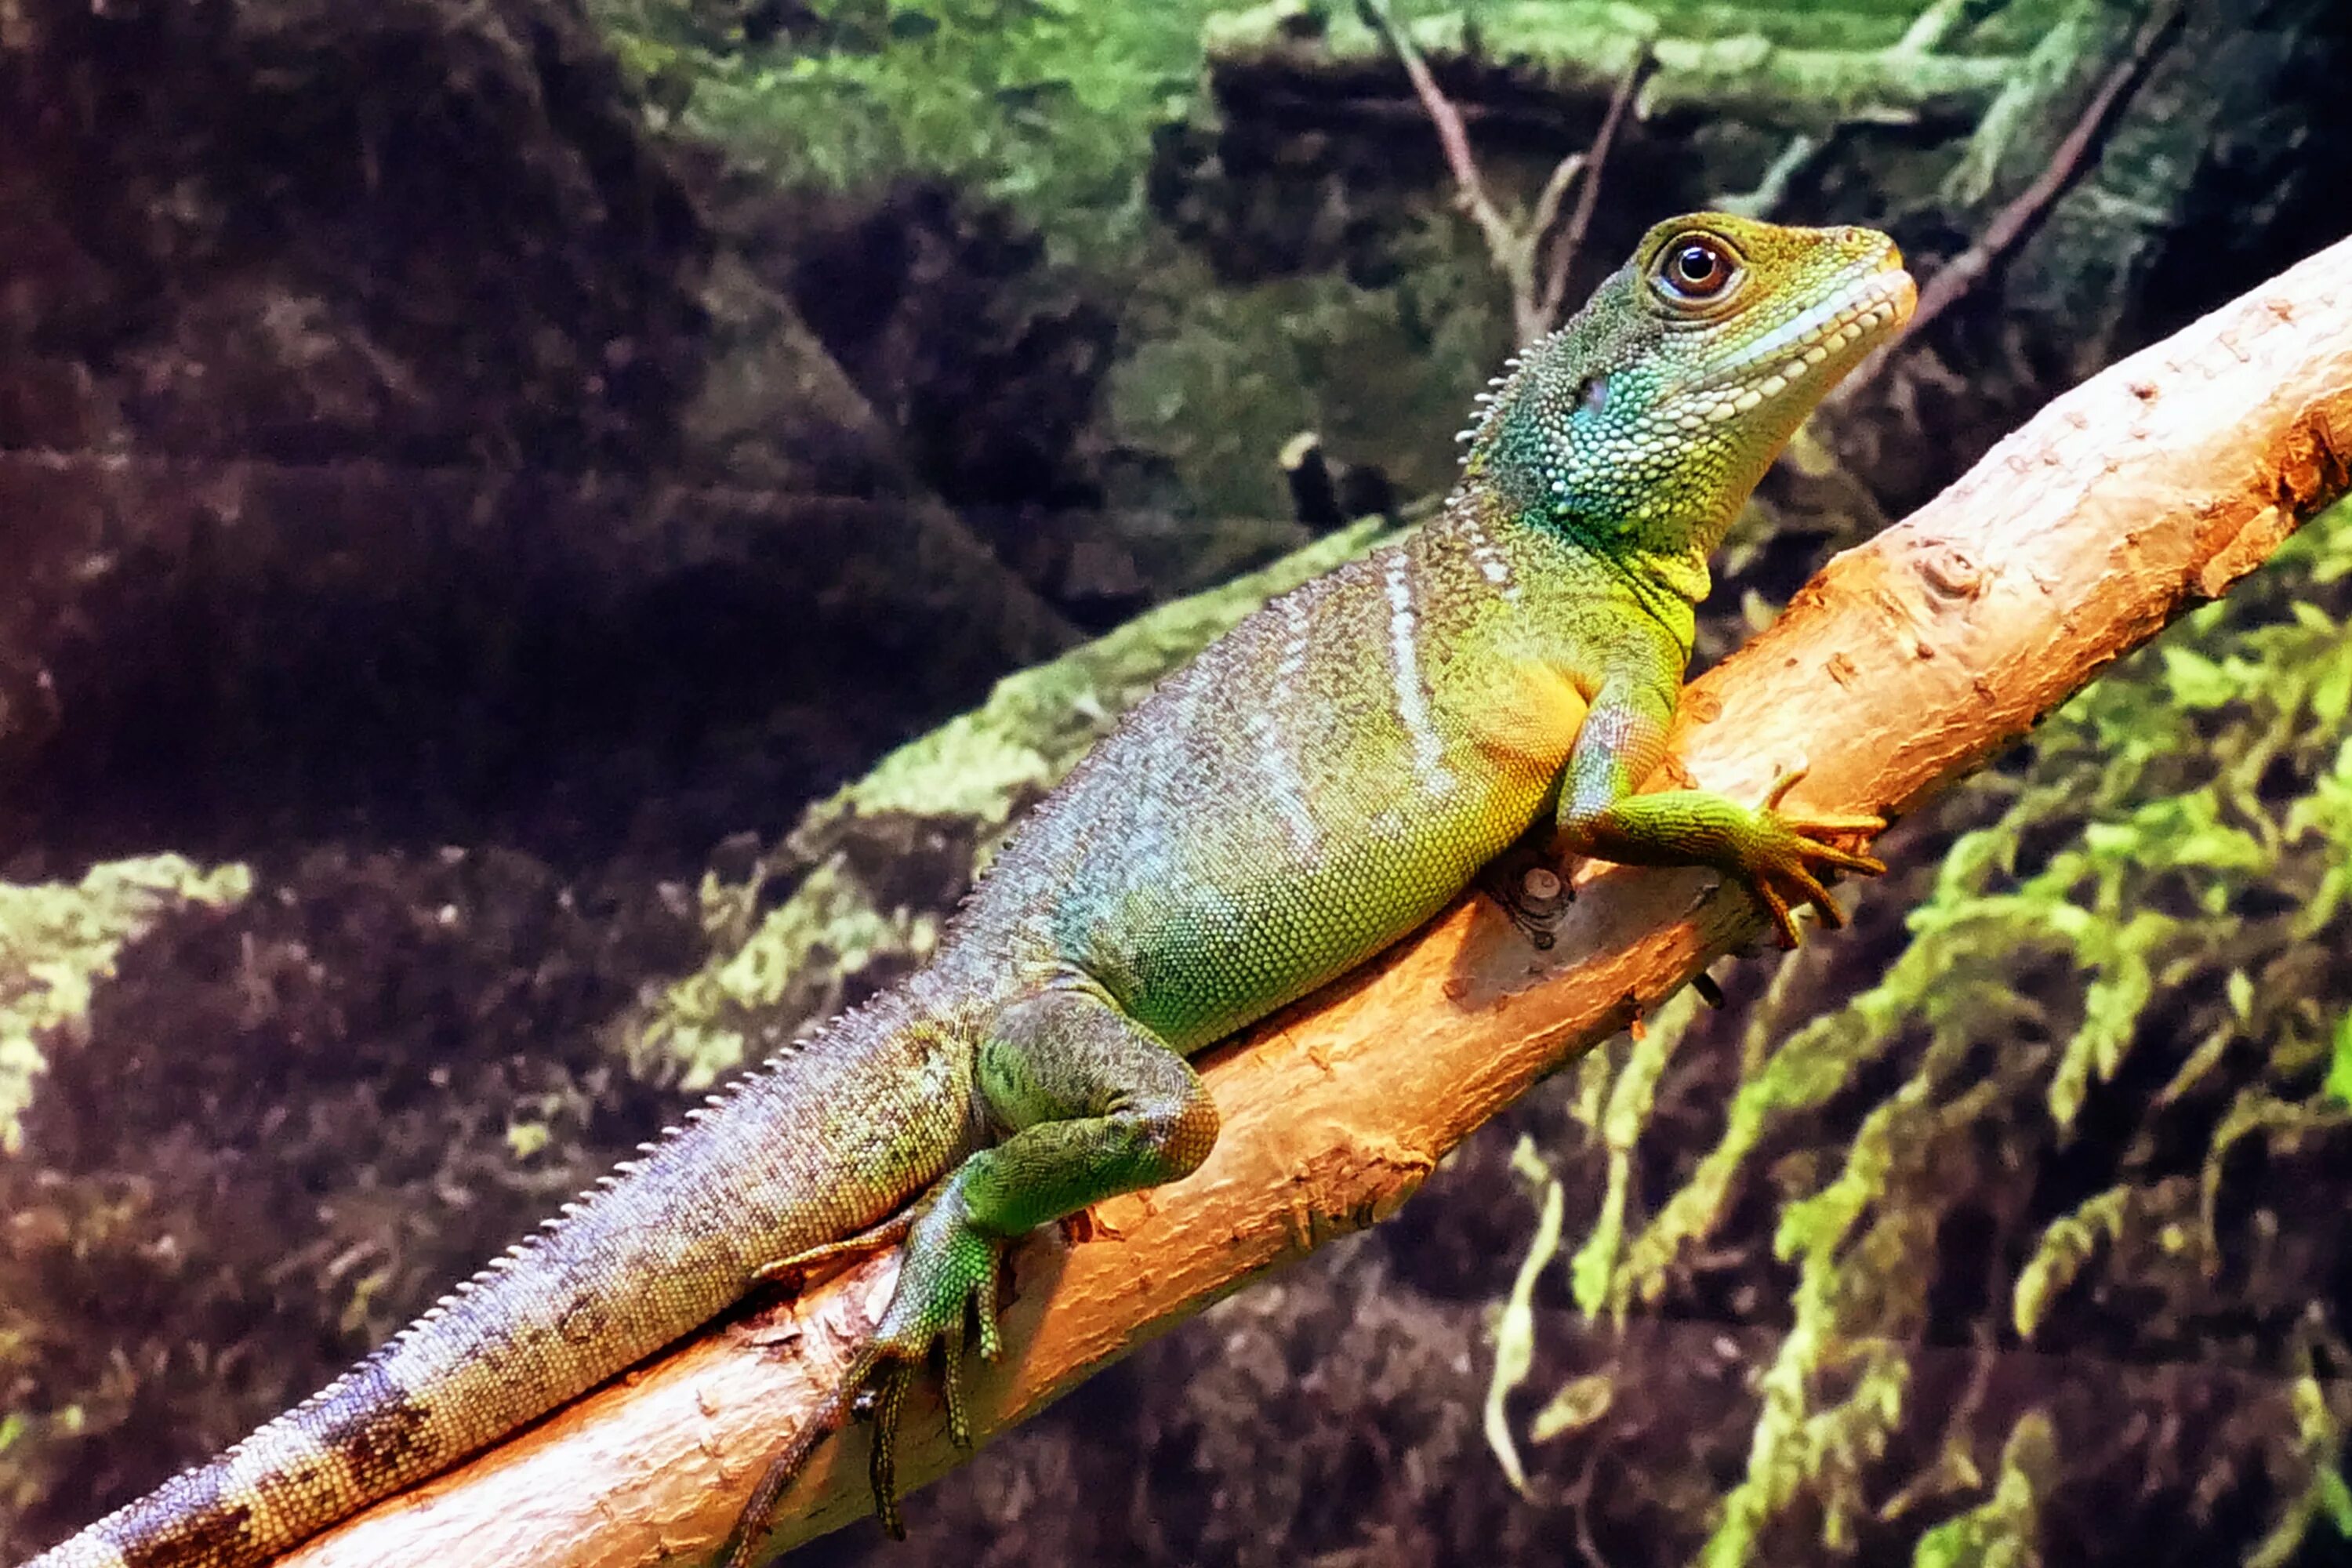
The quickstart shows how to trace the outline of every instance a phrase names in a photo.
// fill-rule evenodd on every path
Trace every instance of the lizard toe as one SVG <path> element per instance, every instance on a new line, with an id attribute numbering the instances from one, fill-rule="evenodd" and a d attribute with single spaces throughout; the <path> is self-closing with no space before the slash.
<path id="1" fill-rule="evenodd" d="M 1799 945 L 1800 936 L 1789 902 L 1775 886 L 1768 875 L 1752 875 L 1746 881 L 1751 894 L 1762 908 L 1774 929 L 1777 943 L 1783 951 L 1793 950 Z"/>
<path id="2" fill-rule="evenodd" d="M 942 1333 L 941 1390 L 950 1439 L 958 1448 L 968 1449 L 972 1446 L 971 1430 L 962 1382 L 962 1367 L 965 1336 L 963 1326 L 959 1322 Z"/>
<path id="3" fill-rule="evenodd" d="M 891 1539 L 904 1541 L 907 1533 L 898 1504 L 896 1479 L 897 1438 L 900 1417 L 917 1370 L 914 1363 L 894 1358 L 877 1371 L 873 1438 L 869 1464 L 869 1479 L 880 1527 Z"/>

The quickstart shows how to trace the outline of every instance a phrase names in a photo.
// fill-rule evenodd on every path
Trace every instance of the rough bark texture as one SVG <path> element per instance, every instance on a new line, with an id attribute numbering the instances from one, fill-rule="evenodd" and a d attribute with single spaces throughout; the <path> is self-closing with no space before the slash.
<path id="1" fill-rule="evenodd" d="M 1834 561 L 1770 630 L 1695 687 L 1685 703 L 1671 772 L 1750 798 L 1788 765 L 1810 764 L 1803 798 L 1821 808 L 1913 807 L 2011 741 L 2108 662 L 2259 564 L 2306 517 L 2352 485 L 2352 242 L 2345 242 L 2054 403 L 1905 524 Z M 1209 1164 L 1182 1184 L 1101 1205 L 1083 1245 L 1041 1237 L 1019 1250 L 1005 1363 L 979 1377 L 973 1411 L 982 1432 L 1013 1425 L 1098 1367 L 1265 1270 L 1393 1212 L 1456 1142 L 1521 1091 L 1759 932 L 1751 907 L 1702 873 L 1600 869 L 1585 882 L 1551 952 L 1538 955 L 1489 905 L 1467 900 L 1379 963 L 1293 1010 L 1205 1063 L 1226 1127 Z M 344 1527 L 287 1561 L 308 1568 L 376 1563 L 622 1564 L 698 1552 L 718 1540 L 778 1432 L 806 1411 L 886 1294 L 892 1265 L 877 1259 L 809 1294 L 709 1335 L 467 1468 Z M 864 1442 L 829 1444 L 793 1499 L 780 1541 L 808 1539 L 864 1508 Z M 902 1477 L 927 1479 L 955 1462 L 934 1406 L 912 1414 Z"/>

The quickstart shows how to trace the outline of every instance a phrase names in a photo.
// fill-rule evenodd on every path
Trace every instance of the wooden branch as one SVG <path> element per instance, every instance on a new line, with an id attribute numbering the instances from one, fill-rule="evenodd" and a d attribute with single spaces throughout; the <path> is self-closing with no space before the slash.
<path id="1" fill-rule="evenodd" d="M 1486 192 L 1463 120 L 1444 93 L 1437 86 L 1423 57 L 1409 36 L 1395 25 L 1382 0 L 1358 0 L 1359 16 L 1380 35 L 1404 71 L 1417 99 L 1438 135 L 1441 150 L 1457 188 L 1458 204 L 1474 220 L 1498 263 L 1519 244 L 1516 231 Z"/>
<path id="2" fill-rule="evenodd" d="M 1654 54 L 1644 46 L 1622 76 L 1588 155 L 1576 163 L 1584 177 L 1567 226 L 1550 242 L 1542 289 L 1536 309 L 1539 337 L 1559 322 L 1565 306 L 1570 270 L 1588 234 L 1607 160 L 1633 102 L 1656 67 Z M 1552 227 L 1564 179 L 1549 183 L 1529 227 L 1531 251 L 1541 247 Z M 1561 170 L 1569 170 L 1570 160 L 1562 160 Z"/>
<path id="3" fill-rule="evenodd" d="M 1819 135 L 1848 122 L 1974 124 L 2015 73 L 2017 57 L 1937 53 L 1878 25 L 1855 33 L 1825 26 L 1820 47 L 1793 47 L 1758 35 L 1714 38 L 1666 37 L 1658 19 L 1632 5 L 1575 9 L 1521 5 L 1424 15 L 1402 25 L 1434 74 L 1475 97 L 1461 106 L 1467 113 L 1508 112 L 1549 124 L 1563 107 L 1604 104 L 1638 51 L 1653 52 L 1659 68 L 1636 102 L 1638 119 L 1703 115 Z M 1275 0 L 1245 10 L 1216 13 L 1204 24 L 1202 38 L 1213 89 L 1228 112 L 1245 113 L 1261 105 L 1285 115 L 1345 121 L 1381 113 L 1394 101 L 1393 54 L 1375 26 L 1337 7 L 1324 16 L 1293 0 Z"/>
<path id="4" fill-rule="evenodd" d="M 2352 482 L 2352 242 L 2344 242 L 2056 401 L 1912 519 L 1834 560 L 1759 640 L 1695 685 L 1685 702 L 1669 772 L 1752 800 L 1783 767 L 1807 762 L 1806 805 L 1910 809 L 2020 736 L 2107 663 L 2263 562 L 2297 524 Z M 1603 869 L 1585 881 L 1551 951 L 1538 955 L 1491 906 L 1465 900 L 1370 969 L 1330 988 L 1203 1062 L 1226 1123 L 1213 1157 L 1187 1182 L 1099 1205 L 1090 1240 L 1041 1237 L 1018 1248 L 1005 1360 L 977 1377 L 971 1410 L 982 1433 L 1002 1431 L 1099 1367 L 1264 1271 L 1394 1211 L 1454 1145 L 1530 1086 L 1761 931 L 1753 908 L 1703 872 Z M 349 1524 L 286 1560 L 301 1568 L 413 1563 L 440 1568 L 614 1568 L 695 1556 L 720 1539 L 773 1445 L 804 1415 L 883 1300 L 893 1266 L 887 1258 L 710 1333 L 457 1471 Z M 780 1544 L 831 1530 L 865 1510 L 865 1437 L 832 1442 L 789 1499 Z M 928 1394 L 912 1407 L 902 1478 L 914 1486 L 956 1462 Z"/>
<path id="5" fill-rule="evenodd" d="M 1411 35 L 1393 22 L 1384 0 L 1357 0 L 1358 16 L 1381 37 L 1405 73 L 1417 100 L 1436 132 L 1442 152 L 1457 189 L 1456 204 L 1475 224 L 1492 262 L 1504 276 L 1512 307 L 1515 342 L 1523 348 L 1533 343 L 1549 329 L 1540 317 L 1535 278 L 1535 251 L 1570 181 L 1584 168 L 1584 155 L 1571 153 L 1556 165 L 1538 199 L 1534 220 L 1525 226 L 1506 216 L 1488 195 L 1460 112 L 1436 83 Z"/>
<path id="6" fill-rule="evenodd" d="M 2143 22 L 2116 64 L 2107 72 L 2047 163 L 2024 191 L 2000 209 L 1974 245 L 1944 267 L 1924 285 L 1906 335 L 1920 331 L 1952 304 L 2029 235 L 2062 194 L 2072 187 L 2112 120 L 2147 73 L 2161 44 L 2177 29 L 2185 17 L 2185 0 L 2164 0 Z"/>
<path id="7" fill-rule="evenodd" d="M 1457 204 L 1477 226 L 1492 262 L 1505 278 L 1512 306 L 1516 342 L 1525 348 L 1547 335 L 1560 320 L 1571 265 L 1590 225 L 1605 162 L 1636 94 L 1653 72 L 1655 62 L 1646 44 L 1639 45 L 1618 83 L 1591 149 L 1563 156 L 1548 177 L 1529 215 L 1522 220 L 1505 214 L 1488 194 L 1461 114 L 1436 82 L 1411 34 L 1394 21 L 1384 0 L 1357 0 L 1357 15 L 1382 39 L 1406 74 L 1417 100 L 1436 132 L 1444 158 L 1457 187 Z M 1569 227 L 1546 250 L 1562 200 L 1580 174 L 1583 180 Z"/>
<path id="8" fill-rule="evenodd" d="M 2025 189 L 1999 210 L 1975 242 L 1939 268 L 1921 286 L 1914 314 L 1898 338 L 1878 348 L 1835 390 L 1836 403 L 1850 403 L 1883 373 L 1904 341 L 1916 337 L 1986 277 L 2037 227 L 2059 197 L 2074 186 L 2111 121 L 2146 75 L 2161 46 L 2185 18 L 2185 0 L 2163 0 L 2137 27 L 2122 58 L 2109 69 L 2047 163 Z"/>

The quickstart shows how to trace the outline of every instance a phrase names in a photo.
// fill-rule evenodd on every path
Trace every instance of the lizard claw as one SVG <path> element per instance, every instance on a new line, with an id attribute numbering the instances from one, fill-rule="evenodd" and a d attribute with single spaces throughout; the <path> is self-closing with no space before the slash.
<path id="1" fill-rule="evenodd" d="M 893 1359 L 875 1373 L 874 1432 L 869 1464 L 869 1478 L 880 1527 L 892 1540 L 904 1541 L 907 1533 L 898 1501 L 896 1480 L 897 1433 L 905 1402 L 918 1369 L 912 1362 Z"/>
<path id="2" fill-rule="evenodd" d="M 751 1497 L 723 1561 L 728 1568 L 748 1568 L 754 1545 L 782 1493 L 821 1440 L 856 1415 L 874 1422 L 869 1472 L 877 1520 L 892 1539 L 907 1534 L 898 1499 L 896 1461 L 898 1431 L 908 1393 L 935 1344 L 943 1352 L 942 1389 L 950 1436 L 960 1447 L 972 1445 L 971 1426 L 961 1375 L 969 1324 L 976 1320 L 982 1361 L 994 1362 L 1003 1352 L 996 1315 L 1003 1242 L 972 1226 L 960 1193 L 950 1183 L 887 1229 L 905 1238 L 898 1279 L 881 1322 L 851 1365 L 840 1386 L 772 1464 Z M 802 1279 L 809 1266 L 882 1245 L 883 1226 L 849 1241 L 819 1248 L 763 1271 L 763 1277 L 790 1270 Z"/>
<path id="3" fill-rule="evenodd" d="M 1887 869 L 1878 858 L 1827 841 L 1839 836 L 1872 836 L 1886 827 L 1885 817 L 1873 814 L 1820 814 L 1787 812 L 1781 802 L 1808 771 L 1801 765 L 1780 774 L 1756 812 L 1756 837 L 1740 853 L 1738 875 L 1765 910 L 1782 950 L 1793 950 L 1801 941 L 1791 909 L 1799 901 L 1811 906 L 1827 927 L 1843 927 L 1847 918 L 1830 895 L 1816 868 L 1828 868 L 1874 876 Z"/>
<path id="4" fill-rule="evenodd" d="M 936 1343 L 942 1352 L 941 1386 L 950 1439 L 960 1447 L 971 1447 L 971 1427 L 961 1375 L 969 1325 L 976 1321 L 982 1360 L 993 1363 L 1003 1352 L 996 1315 L 1003 1242 L 971 1225 L 960 1192 L 951 1183 L 921 1205 L 908 1234 L 898 1284 L 868 1350 L 876 1359 L 873 1449 L 870 1471 L 877 1517 L 895 1540 L 905 1536 L 894 1481 L 898 1420 L 915 1374 Z"/>
<path id="5" fill-rule="evenodd" d="M 940 1337 L 941 1353 L 941 1390 L 950 1440 L 957 1448 L 971 1447 L 971 1426 L 962 1391 L 961 1366 L 965 1346 L 965 1330 L 961 1322 L 942 1331 Z"/>
<path id="6" fill-rule="evenodd" d="M 972 1447 L 971 1428 L 964 1399 L 961 1373 L 967 1342 L 967 1328 L 961 1313 L 938 1332 L 942 1355 L 941 1384 L 950 1438 L 957 1447 Z M 971 1287 L 970 1300 L 971 1317 L 976 1321 L 979 1355 L 983 1363 L 992 1363 L 1000 1358 L 1003 1347 L 997 1316 L 999 1259 L 992 1253 L 986 1277 Z"/>

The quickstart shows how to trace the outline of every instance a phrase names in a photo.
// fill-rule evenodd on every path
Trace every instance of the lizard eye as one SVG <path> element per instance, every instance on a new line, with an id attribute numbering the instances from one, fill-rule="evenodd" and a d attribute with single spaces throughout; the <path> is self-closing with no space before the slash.
<path id="1" fill-rule="evenodd" d="M 1690 303 L 1710 300 L 1723 294 L 1739 272 L 1738 263 L 1727 247 L 1708 235 L 1692 235 L 1673 243 L 1663 251 L 1653 276 L 1655 286 L 1671 303 Z"/>

